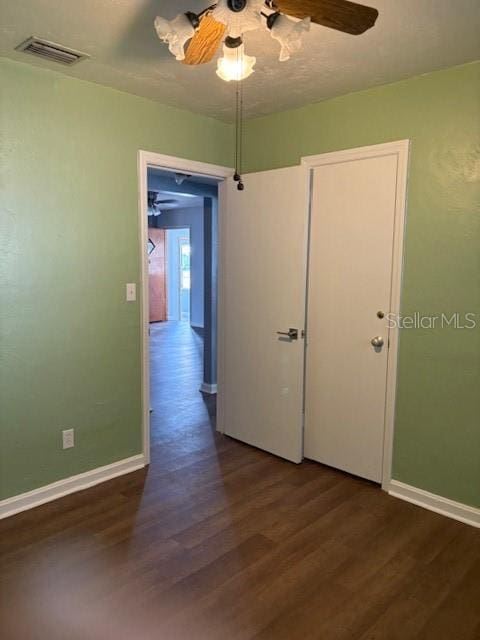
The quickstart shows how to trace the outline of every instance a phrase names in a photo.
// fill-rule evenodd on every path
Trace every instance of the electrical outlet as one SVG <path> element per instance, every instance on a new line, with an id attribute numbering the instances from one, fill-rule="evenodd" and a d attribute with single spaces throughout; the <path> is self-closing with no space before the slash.
<path id="1" fill-rule="evenodd" d="M 72 428 L 72 429 L 63 430 L 62 435 L 63 449 L 66 449 L 74 447 L 75 443 L 74 442 L 74 429 Z"/>

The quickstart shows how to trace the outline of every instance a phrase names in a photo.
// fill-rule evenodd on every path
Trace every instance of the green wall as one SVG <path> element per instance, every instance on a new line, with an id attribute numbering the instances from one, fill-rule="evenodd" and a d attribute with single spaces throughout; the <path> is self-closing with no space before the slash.
<path id="1" fill-rule="evenodd" d="M 142 149 L 227 165 L 230 159 L 231 127 L 214 120 L 163 106 L 147 100 L 31 66 L 0 59 L 0 134 L 2 139 L 1 162 L 0 241 L 0 499 L 82 472 L 141 452 L 139 304 L 125 302 L 125 283 L 139 281 L 139 258 L 137 216 L 137 151 Z M 75 427 L 76 448 L 61 451 L 61 429 Z"/>
<path id="2" fill-rule="evenodd" d="M 407 138 L 412 141 L 408 198 L 408 210 L 402 312 L 407 316 L 416 311 L 428 315 L 474 312 L 477 316 L 477 327 L 474 331 L 447 329 L 402 331 L 401 338 L 394 459 L 394 478 L 432 492 L 480 508 L 480 62 L 454 68 L 249 121 L 244 155 L 249 172 L 297 164 L 301 156 Z"/>
<path id="3" fill-rule="evenodd" d="M 220 122 L 45 70 L 3 59 L 0 63 L 1 82 L 0 127 L 1 140 L 0 265 L 0 499 L 141 452 L 139 304 L 124 302 L 124 284 L 140 280 L 137 229 L 137 150 L 144 149 L 221 164 L 231 164 L 231 127 Z M 300 156 L 406 138 L 412 140 L 403 302 L 403 313 L 480 312 L 480 66 L 478 62 L 246 122 L 245 157 L 250 171 L 297 164 Z M 474 506 L 480 506 L 480 330 L 470 331 L 448 329 L 402 331 L 394 464 L 394 478 Z M 76 448 L 62 452 L 60 430 L 75 426 Z"/>

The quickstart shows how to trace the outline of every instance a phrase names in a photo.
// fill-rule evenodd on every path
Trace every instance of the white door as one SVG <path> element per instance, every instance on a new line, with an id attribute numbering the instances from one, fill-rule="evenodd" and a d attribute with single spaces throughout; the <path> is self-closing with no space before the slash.
<path id="1" fill-rule="evenodd" d="M 305 457 L 312 459 L 380 483 L 382 475 L 387 383 L 387 369 L 389 342 L 388 315 L 391 310 L 392 269 L 397 191 L 398 152 L 384 154 L 380 152 L 361 158 L 331 154 L 326 162 L 313 170 L 309 268 L 305 418 Z"/>
<path id="2" fill-rule="evenodd" d="M 308 193 L 305 168 L 295 167 L 245 175 L 245 191 L 239 192 L 232 180 L 221 185 L 220 241 L 221 253 L 220 283 L 218 425 L 219 430 L 230 436 L 295 462 L 302 460 L 302 418 L 304 347 L 303 335 L 305 310 L 306 246 L 308 206 Z M 296 329 L 298 337 L 289 338 L 278 333 Z"/>

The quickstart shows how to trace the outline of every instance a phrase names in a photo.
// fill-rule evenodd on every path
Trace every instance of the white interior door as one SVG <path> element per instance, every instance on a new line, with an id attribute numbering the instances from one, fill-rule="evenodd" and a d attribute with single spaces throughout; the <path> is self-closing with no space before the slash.
<path id="1" fill-rule="evenodd" d="M 308 301 L 305 425 L 305 456 L 356 475 L 380 482 L 382 478 L 389 340 L 388 315 L 391 309 L 392 268 L 397 190 L 398 153 L 351 158 L 329 154 L 329 159 L 313 170 Z"/>
<path id="2" fill-rule="evenodd" d="M 228 435 L 292 461 L 300 462 L 302 458 L 302 432 L 304 343 L 302 332 L 304 328 L 308 195 L 305 168 L 295 167 L 245 175 L 245 191 L 239 192 L 231 179 L 221 186 L 220 239 L 221 256 L 220 281 L 218 429 Z M 299 331 L 297 340 L 278 335 L 278 331 L 287 332 L 290 328 Z"/>

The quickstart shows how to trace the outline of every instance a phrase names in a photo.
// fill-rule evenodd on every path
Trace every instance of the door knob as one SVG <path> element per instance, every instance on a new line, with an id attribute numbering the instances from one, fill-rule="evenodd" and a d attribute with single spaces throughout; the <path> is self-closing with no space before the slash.
<path id="1" fill-rule="evenodd" d="M 291 340 L 297 340 L 298 338 L 298 329 L 292 328 L 288 328 L 290 329 L 286 332 L 278 331 L 277 332 L 278 335 L 287 337 Z"/>
<path id="2" fill-rule="evenodd" d="M 384 343 L 384 341 L 383 337 L 379 336 L 375 336 L 377 337 L 372 338 L 371 342 L 372 346 L 376 348 L 380 348 L 383 347 Z"/>

